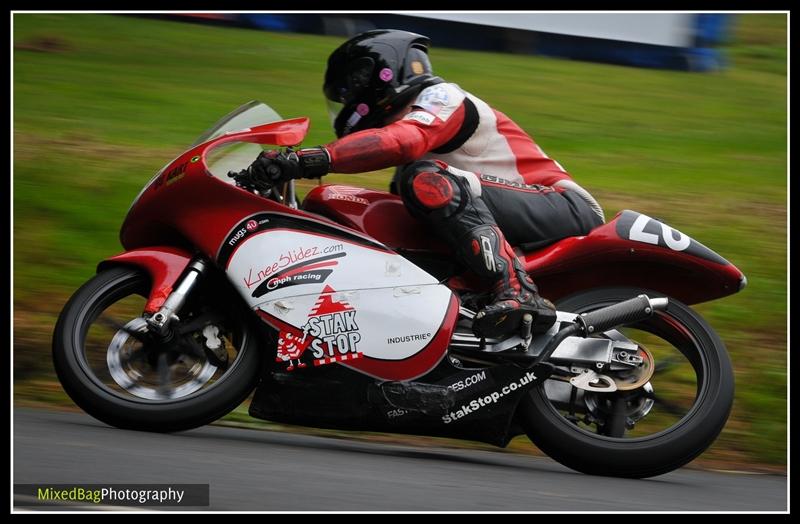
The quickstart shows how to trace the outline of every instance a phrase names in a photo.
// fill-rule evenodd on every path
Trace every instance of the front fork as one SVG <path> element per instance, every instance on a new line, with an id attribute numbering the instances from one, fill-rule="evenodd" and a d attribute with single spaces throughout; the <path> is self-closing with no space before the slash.
<path id="1" fill-rule="evenodd" d="M 194 259 L 188 265 L 182 277 L 177 281 L 173 291 L 168 296 L 161 307 L 153 314 L 146 321 L 150 329 L 162 336 L 166 336 L 169 332 L 170 324 L 174 321 L 180 321 L 178 314 L 186 301 L 189 294 L 207 268 L 207 264 L 199 259 Z"/>
<path id="2" fill-rule="evenodd" d="M 150 294 L 144 308 L 146 322 L 151 331 L 166 336 L 169 332 L 169 326 L 173 321 L 178 319 L 177 315 L 199 278 L 208 268 L 208 262 L 181 249 L 167 246 L 155 246 L 136 249 L 108 258 L 98 265 L 98 272 L 114 266 L 121 265 L 138 267 L 150 276 L 151 284 Z"/>

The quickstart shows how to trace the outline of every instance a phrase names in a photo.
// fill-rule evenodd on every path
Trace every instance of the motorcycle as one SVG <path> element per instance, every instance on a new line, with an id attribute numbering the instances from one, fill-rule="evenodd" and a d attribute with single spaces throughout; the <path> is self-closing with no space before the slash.
<path id="1" fill-rule="evenodd" d="M 283 120 L 269 106 L 253 100 L 223 118 L 188 149 L 160 170 L 135 198 L 121 227 L 120 240 L 126 251 L 99 263 L 96 275 L 76 291 L 62 310 L 53 334 L 53 363 L 66 393 L 89 415 L 118 428 L 164 432 L 185 430 L 207 424 L 230 412 L 253 393 L 249 415 L 270 421 L 319 427 L 449 437 L 506 446 L 515 436 L 525 435 L 550 457 L 575 470 L 591 474 L 639 478 L 663 474 L 688 463 L 708 448 L 723 429 L 732 406 L 734 379 L 730 360 L 720 336 L 689 306 L 739 292 L 747 283 L 741 271 L 709 248 L 655 218 L 626 209 L 588 234 L 522 252 L 522 259 L 543 294 L 558 306 L 557 322 L 544 334 L 531 335 L 531 318 L 524 317 L 517 332 L 502 340 L 476 338 L 471 329 L 472 319 L 490 295 L 406 210 L 400 198 L 390 193 L 335 184 L 314 186 L 300 203 L 293 181 L 257 188 L 238 173 L 268 145 L 291 149 L 302 142 L 310 125 L 307 117 Z"/>

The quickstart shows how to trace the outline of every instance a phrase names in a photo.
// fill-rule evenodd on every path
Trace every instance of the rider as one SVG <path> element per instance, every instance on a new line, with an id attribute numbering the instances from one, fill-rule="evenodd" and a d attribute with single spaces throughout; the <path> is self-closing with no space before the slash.
<path id="1" fill-rule="evenodd" d="M 321 147 L 302 149 L 288 155 L 275 151 L 263 152 L 249 168 L 251 175 L 276 179 L 317 178 L 328 173 L 359 173 L 400 165 L 391 189 L 401 196 L 409 212 L 425 221 L 448 244 L 467 267 L 492 285 L 493 299 L 475 317 L 472 328 L 478 336 L 496 338 L 513 333 L 525 313 L 533 314 L 533 332 L 546 331 L 555 321 L 555 307 L 540 296 L 511 245 L 524 244 L 528 249 L 543 246 L 565 237 L 583 235 L 604 222 L 602 209 L 588 192 L 579 186 L 557 162 L 549 158 L 517 124 L 482 100 L 433 74 L 427 53 L 429 38 L 400 30 L 374 30 L 357 35 L 340 46 L 329 56 L 323 89 L 338 140 Z"/>

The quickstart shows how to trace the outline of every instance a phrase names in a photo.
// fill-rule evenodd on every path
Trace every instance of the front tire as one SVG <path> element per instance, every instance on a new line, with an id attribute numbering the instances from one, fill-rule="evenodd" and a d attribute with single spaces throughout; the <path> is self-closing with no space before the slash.
<path id="1" fill-rule="evenodd" d="M 697 457 L 713 443 L 725 425 L 733 403 L 734 383 L 733 370 L 724 344 L 710 326 L 690 308 L 671 298 L 668 309 L 641 323 L 631 326 L 670 343 L 686 359 L 685 370 L 676 374 L 675 383 L 662 384 L 661 391 L 681 391 L 687 397 L 694 394 L 694 400 L 685 402 L 685 413 L 680 412 L 671 419 L 665 415 L 668 426 L 648 435 L 624 437 L 625 429 L 609 430 L 610 424 L 598 424 L 596 431 L 558 410 L 547 396 L 544 383 L 523 398 L 518 411 L 519 421 L 533 443 L 554 459 L 571 468 L 588 474 L 638 478 L 660 475 L 681 467 Z M 627 288 L 607 288 L 578 293 L 558 303 L 558 310 L 580 313 L 593 310 L 645 293 L 651 298 L 665 296 L 649 290 Z M 593 408 L 602 403 L 613 407 L 617 392 L 594 396 Z M 650 380 L 657 396 L 659 391 L 659 374 L 657 370 Z M 693 369 L 695 384 L 679 384 L 688 379 Z M 651 392 L 641 394 L 643 399 Z"/>
<path id="2" fill-rule="evenodd" d="M 259 376 L 260 360 L 255 339 L 244 315 L 233 314 L 218 307 L 226 301 L 217 298 L 215 306 L 209 307 L 214 301 L 188 302 L 181 315 L 185 322 L 199 319 L 200 311 L 216 313 L 217 330 L 225 335 L 232 360 L 224 366 L 203 361 L 203 353 L 199 351 L 187 360 L 168 344 L 136 360 L 132 357 L 121 365 L 122 357 L 115 355 L 116 360 L 107 357 L 114 347 L 120 355 L 135 354 L 137 341 L 127 336 L 133 326 L 143 330 L 142 307 L 150 289 L 150 278 L 138 268 L 123 266 L 102 271 L 87 282 L 72 296 L 61 313 L 54 331 L 52 352 L 56 372 L 64 389 L 76 404 L 98 420 L 119 428 L 163 432 L 186 430 L 207 424 L 226 414 L 243 401 L 255 386 Z M 136 380 L 145 381 L 149 369 L 160 365 L 159 372 L 149 373 L 159 378 L 162 367 L 167 377 L 174 377 L 176 368 L 183 366 L 183 384 L 171 391 L 156 384 L 135 384 Z M 197 331 L 184 335 L 203 340 Z"/>

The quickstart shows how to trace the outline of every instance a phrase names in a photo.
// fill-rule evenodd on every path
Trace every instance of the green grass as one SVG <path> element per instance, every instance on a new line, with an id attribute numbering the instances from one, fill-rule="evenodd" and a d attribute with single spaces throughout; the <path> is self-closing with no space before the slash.
<path id="1" fill-rule="evenodd" d="M 732 419 L 711 452 L 744 462 L 786 463 L 787 238 L 787 83 L 786 16 L 778 14 L 738 15 L 728 52 L 730 67 L 714 74 L 661 71 L 519 55 L 468 52 L 434 47 L 431 54 L 436 73 L 479 96 L 513 118 L 602 202 L 609 216 L 626 207 L 659 217 L 715 250 L 744 270 L 751 284 L 743 293 L 697 307 L 725 340 L 736 368 L 737 392 Z M 13 165 L 15 376 L 22 379 L 52 374 L 47 351 L 55 316 L 74 289 L 91 276 L 98 261 L 121 250 L 117 231 L 132 199 L 152 174 L 221 116 L 249 99 L 263 99 L 285 117 L 310 116 L 313 124 L 306 145 L 333 141 L 320 89 L 327 55 L 343 39 L 214 27 L 143 18 L 99 15 L 15 14 L 14 20 Z M 385 171 L 362 175 L 331 175 L 328 180 L 384 189 L 390 175 Z"/>

